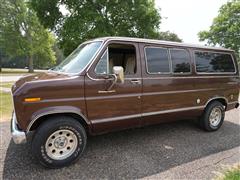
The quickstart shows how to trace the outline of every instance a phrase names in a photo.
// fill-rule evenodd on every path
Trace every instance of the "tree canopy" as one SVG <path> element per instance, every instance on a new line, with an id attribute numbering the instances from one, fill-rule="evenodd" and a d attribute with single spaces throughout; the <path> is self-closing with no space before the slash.
<path id="1" fill-rule="evenodd" d="M 182 42 L 182 39 L 181 39 L 177 36 L 178 35 L 169 31 L 164 31 L 166 32 L 159 32 L 157 39 L 162 40 L 171 41 L 178 42 Z"/>
<path id="2" fill-rule="evenodd" d="M 0 30 L 1 48 L 4 53 L 10 57 L 23 56 L 27 58 L 29 66 L 29 71 L 32 72 L 33 70 L 33 60 L 34 58 L 38 60 L 37 63 L 41 63 L 43 67 L 55 62 L 54 52 L 52 49 L 55 40 L 52 34 L 43 27 L 40 23 L 35 12 L 31 8 L 27 1 L 21 0 L 0 0 L 0 8 L 1 12 L 0 17 Z"/>
<path id="3" fill-rule="evenodd" d="M 31 0 L 31 4 L 36 11 L 40 20 L 44 26 L 54 31 L 57 35 L 59 40 L 60 46 L 64 50 L 64 54 L 68 54 L 81 43 L 86 40 L 98 37 L 107 36 L 124 36 L 133 37 L 156 38 L 167 37 L 165 33 L 165 36 L 159 35 L 159 28 L 161 21 L 161 17 L 158 9 L 155 8 L 155 0 L 127 0 L 123 1 L 117 0 L 89 0 L 85 1 L 73 0 Z M 172 39 L 172 34 L 170 34 L 170 35 Z"/>
<path id="4" fill-rule="evenodd" d="M 219 45 L 224 47 L 234 49 L 237 54 L 239 58 L 240 56 L 240 1 L 238 0 L 231 0 L 225 4 L 220 8 L 218 16 L 214 19 L 209 31 L 203 31 L 199 33 L 199 37 L 201 41 L 207 40 L 207 43 L 211 45 Z"/>

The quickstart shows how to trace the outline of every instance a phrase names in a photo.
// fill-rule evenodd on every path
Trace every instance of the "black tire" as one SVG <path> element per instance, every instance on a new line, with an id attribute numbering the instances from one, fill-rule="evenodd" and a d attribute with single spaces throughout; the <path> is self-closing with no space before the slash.
<path id="1" fill-rule="evenodd" d="M 218 101 L 214 101 L 210 103 L 206 108 L 204 112 L 204 113 L 200 119 L 200 126 L 205 130 L 211 132 L 211 131 L 215 131 L 219 129 L 223 123 L 225 115 L 225 109 L 223 105 L 223 104 Z M 216 124 L 210 122 L 210 115 L 211 113 L 216 107 L 221 113 L 220 112 L 221 116 L 220 121 Z"/>
<path id="2" fill-rule="evenodd" d="M 32 151 L 40 163 L 41 164 L 46 167 L 51 168 L 59 168 L 70 165 L 71 164 L 80 158 L 86 146 L 87 141 L 87 137 L 86 132 L 82 125 L 77 121 L 74 118 L 66 116 L 56 116 L 48 118 L 44 123 L 42 123 L 36 131 L 32 141 Z M 69 157 L 64 158 L 66 159 L 60 159 L 62 160 L 51 158 L 47 153 L 47 147 L 46 143 L 47 141 L 53 133 L 61 132 L 60 129 L 64 132 L 70 132 L 72 137 L 73 137 L 78 141 L 74 141 L 78 144 L 74 144 L 74 147 L 72 151 L 69 155 Z M 66 144 L 71 142 L 71 140 L 69 141 L 66 137 L 63 144 L 67 145 Z M 66 134 L 66 136 L 70 136 L 69 134 Z M 55 149 L 55 143 L 53 143 L 54 145 L 53 149 L 54 147 Z M 60 134 L 59 137 L 61 138 Z M 70 147 L 66 147 L 69 148 L 70 150 Z M 49 149 L 48 152 L 49 154 Z"/>

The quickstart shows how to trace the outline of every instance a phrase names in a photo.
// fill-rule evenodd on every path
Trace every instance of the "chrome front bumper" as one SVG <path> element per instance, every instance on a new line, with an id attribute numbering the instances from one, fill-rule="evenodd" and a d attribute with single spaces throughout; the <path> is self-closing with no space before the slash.
<path id="1" fill-rule="evenodd" d="M 12 116 L 11 123 L 11 131 L 13 140 L 15 144 L 21 144 L 26 143 L 26 136 L 25 132 L 19 129 L 17 125 L 17 121 L 16 116 L 14 111 Z"/>

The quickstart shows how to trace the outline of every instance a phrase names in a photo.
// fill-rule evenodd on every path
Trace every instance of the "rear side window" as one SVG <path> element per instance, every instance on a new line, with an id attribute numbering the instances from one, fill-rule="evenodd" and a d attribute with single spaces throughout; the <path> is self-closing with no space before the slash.
<path id="1" fill-rule="evenodd" d="M 170 71 L 169 59 L 168 54 L 168 49 L 162 48 L 148 47 L 146 48 L 145 48 L 147 64 L 147 69 L 148 73 L 169 73 Z"/>
<path id="2" fill-rule="evenodd" d="M 171 49 L 170 52 L 172 63 L 172 69 L 173 73 L 190 73 L 190 58 L 189 54 L 186 50 L 180 49 Z"/>
<path id="3" fill-rule="evenodd" d="M 223 72 L 227 73 L 231 73 L 235 72 L 235 69 L 232 57 L 230 54 L 207 52 L 195 51 L 195 55 L 196 67 L 197 72 L 202 73 L 219 73 Z"/>

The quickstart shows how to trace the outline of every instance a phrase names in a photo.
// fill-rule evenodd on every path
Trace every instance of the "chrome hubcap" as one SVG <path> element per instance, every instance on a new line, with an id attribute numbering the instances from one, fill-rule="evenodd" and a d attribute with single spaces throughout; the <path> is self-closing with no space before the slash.
<path id="1" fill-rule="evenodd" d="M 211 125 L 214 126 L 218 126 L 219 122 L 220 123 L 222 116 L 222 112 L 220 108 L 218 107 L 214 107 L 216 108 L 213 108 L 210 114 L 209 120 Z"/>
<path id="2" fill-rule="evenodd" d="M 78 141 L 77 137 L 71 130 L 63 129 L 64 130 L 60 130 L 56 131 L 50 135 L 46 142 L 45 146 L 47 155 L 51 158 L 55 160 L 61 160 L 65 159 L 69 157 L 74 153 L 77 148 Z"/>

